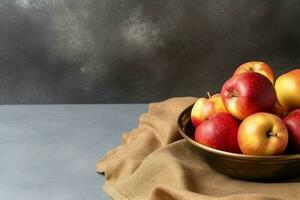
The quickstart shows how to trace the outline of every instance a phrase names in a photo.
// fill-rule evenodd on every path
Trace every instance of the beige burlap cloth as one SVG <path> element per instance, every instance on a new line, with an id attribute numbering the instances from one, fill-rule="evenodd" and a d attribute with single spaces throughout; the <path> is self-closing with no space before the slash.
<path id="1" fill-rule="evenodd" d="M 183 97 L 181 98 L 173 98 L 162 102 L 149 104 L 149 109 L 147 113 L 142 114 L 139 120 L 139 126 L 128 133 L 123 134 L 123 144 L 116 148 L 108 152 L 106 156 L 97 163 L 96 168 L 97 172 L 105 174 L 105 184 L 103 188 L 107 194 L 116 200 L 206 200 L 214 199 L 221 200 L 283 200 L 291 199 L 295 200 L 300 199 L 300 179 L 291 180 L 287 182 L 275 183 L 264 183 L 250 182 L 234 179 L 218 173 L 209 168 L 196 154 L 196 153 L 186 141 L 182 139 L 177 131 L 176 122 L 178 116 L 181 111 L 194 102 L 197 98 L 189 97 Z"/>

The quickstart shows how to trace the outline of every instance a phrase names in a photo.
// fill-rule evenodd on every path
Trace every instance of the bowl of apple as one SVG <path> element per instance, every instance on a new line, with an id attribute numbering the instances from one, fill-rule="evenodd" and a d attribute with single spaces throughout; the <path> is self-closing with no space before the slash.
<path id="1" fill-rule="evenodd" d="M 300 176 L 300 69 L 296 69 L 280 76 L 275 80 L 274 75 L 270 66 L 263 62 L 248 62 L 237 68 L 232 77 L 225 82 L 220 92 L 214 95 L 200 98 L 193 104 L 187 108 L 179 115 L 177 123 L 178 131 L 189 144 L 199 152 L 199 156 L 213 169 L 219 172 L 235 178 L 254 181 L 268 182 L 273 181 L 279 181 Z"/>

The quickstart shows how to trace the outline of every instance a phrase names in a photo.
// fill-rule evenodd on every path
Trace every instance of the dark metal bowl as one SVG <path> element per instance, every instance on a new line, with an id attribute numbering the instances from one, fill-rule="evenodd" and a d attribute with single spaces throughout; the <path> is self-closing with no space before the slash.
<path id="1" fill-rule="evenodd" d="M 199 156 L 201 156 L 211 168 L 219 172 L 235 178 L 247 180 L 266 182 L 291 178 L 294 178 L 300 176 L 300 154 L 294 154 L 275 156 L 256 156 L 239 154 L 227 152 L 211 148 L 200 144 L 194 141 L 194 133 L 195 129 L 191 122 L 190 115 L 193 105 L 191 105 L 182 112 L 179 117 L 177 123 L 178 129 L 181 135 L 199 152 Z"/>

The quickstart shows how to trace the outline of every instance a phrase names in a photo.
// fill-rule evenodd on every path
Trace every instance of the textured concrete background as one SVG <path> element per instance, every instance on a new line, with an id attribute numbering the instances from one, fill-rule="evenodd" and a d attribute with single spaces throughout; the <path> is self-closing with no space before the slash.
<path id="1" fill-rule="evenodd" d="M 299 66 L 300 60 L 300 2 L 295 0 L 285 1 L 275 0 L 271 1 L 243 0 L 185 0 L 84 0 L 0 0 L 0 104 L 36 103 L 98 103 L 145 102 L 156 101 L 171 97 L 188 95 L 197 96 L 205 95 L 206 91 L 216 92 L 239 64 L 253 59 L 266 61 L 273 66 L 277 74 Z"/>

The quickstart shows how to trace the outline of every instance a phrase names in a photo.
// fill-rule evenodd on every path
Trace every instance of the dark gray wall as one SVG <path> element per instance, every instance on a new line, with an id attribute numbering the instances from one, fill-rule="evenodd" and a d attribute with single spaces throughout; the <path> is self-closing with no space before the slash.
<path id="1" fill-rule="evenodd" d="M 121 0 L 0 0 L 0 104 L 29 103 L 90 103 L 143 102 L 156 101 L 175 96 L 203 96 L 207 91 L 216 92 L 239 64 L 251 60 L 264 60 L 274 67 L 278 74 L 300 65 L 300 1 L 235 0 Z"/>

